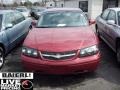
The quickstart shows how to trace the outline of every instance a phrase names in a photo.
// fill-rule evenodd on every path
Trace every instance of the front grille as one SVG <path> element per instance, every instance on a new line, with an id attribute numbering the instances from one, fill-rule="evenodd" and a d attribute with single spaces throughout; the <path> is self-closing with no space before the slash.
<path id="1" fill-rule="evenodd" d="M 41 53 L 41 57 L 45 59 L 52 60 L 64 60 L 74 58 L 76 55 L 77 51 L 73 51 L 61 52 L 52 52 L 42 51 Z"/>

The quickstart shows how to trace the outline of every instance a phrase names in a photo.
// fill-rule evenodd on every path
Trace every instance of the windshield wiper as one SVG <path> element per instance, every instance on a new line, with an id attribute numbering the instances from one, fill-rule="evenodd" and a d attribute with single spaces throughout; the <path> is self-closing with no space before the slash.
<path id="1" fill-rule="evenodd" d="M 38 28 L 51 28 L 49 27 L 41 26 L 39 27 L 35 27 Z"/>

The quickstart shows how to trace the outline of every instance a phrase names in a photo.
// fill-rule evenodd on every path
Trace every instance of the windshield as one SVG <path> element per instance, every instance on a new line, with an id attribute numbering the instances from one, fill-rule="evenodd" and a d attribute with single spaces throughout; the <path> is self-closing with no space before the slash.
<path id="1" fill-rule="evenodd" d="M 26 12 L 27 10 L 28 9 L 19 8 L 15 10 L 22 12 Z"/>
<path id="2" fill-rule="evenodd" d="M 38 22 L 37 27 L 73 27 L 84 26 L 88 25 L 88 22 L 85 16 L 82 12 L 74 12 L 68 11 L 66 12 L 52 12 L 43 14 L 40 18 Z"/>
<path id="3" fill-rule="evenodd" d="M 0 15 L 0 29 L 1 31 L 2 23 L 2 15 Z"/>

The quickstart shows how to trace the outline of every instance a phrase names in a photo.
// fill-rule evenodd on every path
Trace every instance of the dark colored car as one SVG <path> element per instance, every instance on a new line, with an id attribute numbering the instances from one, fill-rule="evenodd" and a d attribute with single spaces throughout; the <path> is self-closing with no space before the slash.
<path id="1" fill-rule="evenodd" d="M 39 18 L 39 17 L 41 14 L 46 8 L 38 7 L 35 7 L 31 8 L 31 16 L 35 18 L 37 21 Z"/>
<path id="2" fill-rule="evenodd" d="M 56 9 L 52 8 L 54 9 L 49 9 L 44 11 L 39 19 L 37 24 L 36 27 L 31 30 L 24 42 L 22 50 L 22 54 L 21 58 L 24 66 L 26 70 L 38 72 L 46 74 L 72 74 L 77 73 L 90 72 L 95 71 L 97 67 L 100 60 L 100 55 L 98 47 L 99 42 L 98 39 L 92 29 L 89 25 L 88 20 L 87 20 L 85 15 L 80 9 L 74 8 L 58 8 Z"/>
<path id="3" fill-rule="evenodd" d="M 11 50 L 19 43 L 23 40 L 24 40 L 24 39 L 28 33 L 29 29 L 29 28 L 31 25 L 31 20 L 30 18 L 26 19 L 25 18 L 21 13 L 17 11 L 7 10 L 0 10 L 0 69 L 3 65 L 4 63 L 4 56 Z"/>
<path id="4" fill-rule="evenodd" d="M 117 58 L 119 65 L 120 63 L 120 8 L 109 8 L 105 10 L 101 15 L 97 17 L 96 22 L 96 31 L 99 37 L 103 39 L 111 49 L 117 53 Z"/>

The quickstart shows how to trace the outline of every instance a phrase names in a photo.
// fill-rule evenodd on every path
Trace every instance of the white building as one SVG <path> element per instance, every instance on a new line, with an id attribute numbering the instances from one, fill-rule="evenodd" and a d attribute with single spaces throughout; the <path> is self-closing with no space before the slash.
<path id="1" fill-rule="evenodd" d="M 52 1 L 54 0 L 48 0 L 50 1 L 46 3 L 46 6 L 49 7 L 68 7 L 77 8 L 81 8 L 83 11 L 88 13 L 88 17 L 91 19 L 95 19 L 98 15 L 100 15 L 103 10 L 109 7 L 116 7 L 120 6 L 120 0 L 57 0 L 56 4 L 55 2 Z"/>
<path id="2" fill-rule="evenodd" d="M 55 2 L 52 0 L 47 0 L 46 3 L 46 7 L 55 7 Z"/>
<path id="3" fill-rule="evenodd" d="M 64 0 L 54 0 L 57 2 L 55 2 L 52 0 L 47 0 L 46 3 L 46 7 L 64 7 Z"/>

